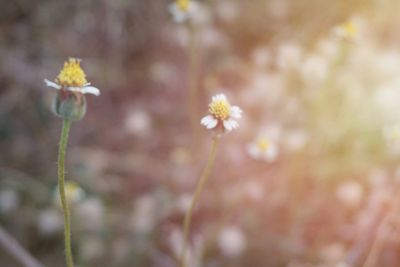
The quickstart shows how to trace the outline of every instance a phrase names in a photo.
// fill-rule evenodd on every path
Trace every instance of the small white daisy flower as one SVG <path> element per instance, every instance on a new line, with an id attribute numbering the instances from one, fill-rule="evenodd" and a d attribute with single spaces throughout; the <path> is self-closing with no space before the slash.
<path id="1" fill-rule="evenodd" d="M 278 154 L 278 149 L 276 143 L 264 136 L 258 138 L 253 142 L 247 145 L 247 151 L 251 157 L 252 157 L 257 160 L 261 160 L 269 162 L 271 162 L 275 160 Z"/>
<path id="2" fill-rule="evenodd" d="M 196 2 L 192 0 L 177 0 L 175 1 L 169 5 L 169 10 L 173 17 L 174 21 L 178 23 L 182 23 L 189 19 L 196 11 L 198 6 Z"/>
<path id="3" fill-rule="evenodd" d="M 353 42 L 358 41 L 360 36 L 360 32 L 358 27 L 355 23 L 351 21 L 347 21 L 333 28 L 333 35 L 340 40 L 344 40 L 346 41 Z"/>
<path id="4" fill-rule="evenodd" d="M 85 191 L 79 186 L 79 184 L 73 181 L 66 181 L 64 187 L 67 202 L 70 204 L 75 204 L 79 202 L 84 199 L 85 195 Z M 57 206 L 61 207 L 61 200 L 59 195 L 59 191 L 58 187 L 57 187 L 54 192 L 55 201 Z"/>
<path id="5" fill-rule="evenodd" d="M 64 64 L 64 66 L 55 80 L 55 83 L 47 79 L 43 80 L 48 87 L 54 88 L 58 90 L 64 90 L 84 94 L 89 93 L 97 96 L 101 94 L 98 88 L 92 86 L 86 79 L 86 75 L 80 65 L 81 60 L 74 58 L 69 58 Z"/>
<path id="6" fill-rule="evenodd" d="M 211 115 L 204 116 L 201 120 L 201 124 L 205 126 L 208 129 L 216 129 L 219 127 L 223 132 L 228 131 L 228 132 L 238 127 L 239 125 L 236 120 L 237 119 L 241 118 L 242 110 L 237 106 L 231 106 L 224 94 L 219 94 L 212 97 L 212 101 L 209 105 L 209 112 Z"/>

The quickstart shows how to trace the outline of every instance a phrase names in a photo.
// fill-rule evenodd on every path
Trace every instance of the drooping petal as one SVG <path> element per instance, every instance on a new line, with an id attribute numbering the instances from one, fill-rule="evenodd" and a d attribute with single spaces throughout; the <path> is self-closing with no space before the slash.
<path id="1" fill-rule="evenodd" d="M 237 106 L 232 106 L 231 109 L 231 117 L 238 119 L 241 118 L 242 114 L 243 111 Z"/>
<path id="2" fill-rule="evenodd" d="M 54 88 L 58 90 L 61 89 L 61 86 L 54 82 L 47 80 L 49 79 L 44 79 L 44 81 L 46 84 L 46 86 Z"/>
<path id="3" fill-rule="evenodd" d="M 97 96 L 100 95 L 100 92 L 98 88 L 91 86 L 86 86 L 82 88 L 82 93 L 86 94 L 87 93 L 92 94 Z"/>

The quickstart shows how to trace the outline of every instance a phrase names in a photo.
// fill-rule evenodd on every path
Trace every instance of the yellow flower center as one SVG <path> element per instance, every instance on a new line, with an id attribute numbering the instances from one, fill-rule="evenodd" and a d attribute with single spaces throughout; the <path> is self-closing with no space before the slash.
<path id="1" fill-rule="evenodd" d="M 348 37 L 354 37 L 357 33 L 357 27 L 351 22 L 347 22 L 343 24 L 340 27 L 343 31 Z"/>
<path id="2" fill-rule="evenodd" d="M 181 11 L 188 11 L 189 6 L 190 2 L 190 0 L 176 0 L 176 4 Z"/>
<path id="3" fill-rule="evenodd" d="M 76 58 L 69 58 L 69 60 L 64 63 L 64 67 L 63 68 L 60 72 L 56 79 L 56 82 L 62 86 L 69 87 L 82 87 L 87 83 L 86 76 L 85 72 L 83 70 L 80 65 L 81 60 Z"/>
<path id="4" fill-rule="evenodd" d="M 209 105 L 209 111 L 214 117 L 218 119 L 223 120 L 227 119 L 230 115 L 230 109 L 231 109 L 230 105 L 227 101 L 223 100 L 216 100 L 218 101 L 214 101 L 210 104 Z"/>
<path id="5" fill-rule="evenodd" d="M 257 147 L 262 151 L 264 152 L 268 150 L 270 146 L 270 143 L 268 139 L 266 138 L 259 138 L 256 143 Z"/>

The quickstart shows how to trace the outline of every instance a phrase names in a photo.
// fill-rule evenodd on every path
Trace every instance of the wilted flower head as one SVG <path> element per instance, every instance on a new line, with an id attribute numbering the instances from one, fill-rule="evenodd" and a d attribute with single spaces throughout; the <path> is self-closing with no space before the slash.
<path id="1" fill-rule="evenodd" d="M 100 93 L 99 89 L 90 85 L 90 84 L 86 79 L 86 75 L 80 65 L 81 60 L 76 58 L 69 58 L 64 64 L 63 68 L 58 75 L 54 82 L 50 81 L 47 79 L 44 80 L 47 86 L 57 89 L 59 91 L 54 100 L 53 107 L 55 113 L 62 118 L 70 120 L 78 120 L 82 118 L 86 112 L 86 102 L 84 94 L 88 93 L 98 96 Z"/>
<path id="2" fill-rule="evenodd" d="M 203 125 L 208 129 L 213 129 L 220 130 L 223 132 L 232 130 L 238 127 L 239 125 L 235 119 L 241 118 L 242 110 L 237 106 L 231 106 L 224 94 L 219 94 L 212 97 L 212 101 L 209 105 L 209 113 L 212 115 L 208 115 L 202 118 L 201 123 Z"/>
<path id="3" fill-rule="evenodd" d="M 275 160 L 278 154 L 278 149 L 276 143 L 272 141 L 272 140 L 265 136 L 261 136 L 263 137 L 258 137 L 255 141 L 247 145 L 247 151 L 252 158 L 259 160 L 263 160 L 269 162 L 271 162 Z"/>
<path id="4" fill-rule="evenodd" d="M 169 10 L 173 17 L 175 22 L 180 23 L 184 22 L 185 21 L 190 18 L 191 15 L 195 12 L 197 8 L 197 4 L 195 1 L 191 0 L 175 0 L 174 2 L 170 4 L 169 9 Z"/>

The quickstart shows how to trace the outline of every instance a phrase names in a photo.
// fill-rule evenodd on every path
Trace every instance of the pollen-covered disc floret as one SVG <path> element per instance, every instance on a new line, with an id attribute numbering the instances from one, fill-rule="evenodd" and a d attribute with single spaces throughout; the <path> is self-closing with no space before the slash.
<path id="1" fill-rule="evenodd" d="M 174 2 L 170 4 L 169 9 L 169 10 L 172 15 L 175 22 L 180 23 L 184 22 L 189 19 L 195 13 L 198 8 L 197 2 L 193 0 L 175 0 Z"/>
<path id="2" fill-rule="evenodd" d="M 214 101 L 209 104 L 209 111 L 214 117 L 218 119 L 223 120 L 227 119 L 230 115 L 230 112 L 231 108 L 229 103 L 224 99 L 220 99 L 215 101 Z"/>
<path id="3" fill-rule="evenodd" d="M 277 156 L 278 152 L 278 150 L 275 142 L 272 141 L 272 140 L 265 136 L 260 136 L 262 137 L 259 137 L 253 142 L 247 145 L 247 151 L 252 158 L 259 160 L 263 160 L 269 162 L 271 162 L 275 160 Z"/>
<path id="4" fill-rule="evenodd" d="M 237 119 L 241 118 L 242 110 L 237 106 L 231 106 L 229 102 L 224 94 L 219 94 L 212 97 L 212 101 L 209 105 L 209 111 L 210 115 L 206 116 L 201 120 L 201 124 L 207 128 L 212 129 L 220 127 L 224 131 L 231 131 L 239 126 L 236 120 Z"/>
<path id="5" fill-rule="evenodd" d="M 79 59 L 73 58 L 69 58 L 69 60 L 68 61 L 64 63 L 64 67 L 63 68 L 59 74 L 56 79 L 57 83 L 63 86 L 68 87 L 83 87 L 86 83 L 87 85 L 86 75 L 80 65 L 81 60 Z"/>
<path id="6" fill-rule="evenodd" d="M 90 85 L 86 79 L 86 75 L 80 65 L 81 60 L 76 58 L 69 58 L 64 64 L 63 68 L 58 75 L 54 82 L 47 79 L 44 80 L 45 84 L 50 87 L 54 88 L 58 90 L 65 90 L 79 93 L 84 94 L 88 93 L 98 96 L 100 93 L 99 89 Z"/>

